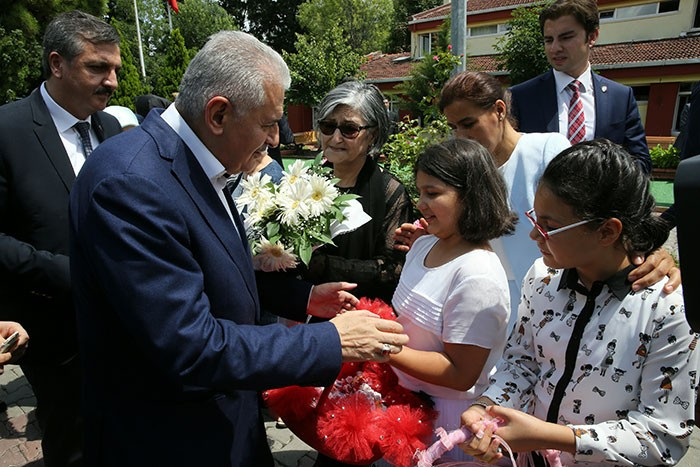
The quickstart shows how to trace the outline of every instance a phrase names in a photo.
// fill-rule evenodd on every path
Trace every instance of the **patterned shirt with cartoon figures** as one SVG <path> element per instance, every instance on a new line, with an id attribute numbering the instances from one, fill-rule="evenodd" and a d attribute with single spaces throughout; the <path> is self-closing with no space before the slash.
<path id="1" fill-rule="evenodd" d="M 597 283 L 598 296 L 588 298 L 575 270 L 557 270 L 549 268 L 539 258 L 525 277 L 517 321 L 510 336 L 504 353 L 485 395 L 500 405 L 525 411 L 539 418 L 570 426 L 576 435 L 576 454 L 561 453 L 563 465 L 582 463 L 621 465 L 673 465 L 687 452 L 692 430 L 699 355 L 695 350 L 698 337 L 687 325 L 681 289 L 667 295 L 661 291 L 667 279 L 635 293 L 626 279 L 630 269 L 623 270 L 603 283 Z M 580 315 L 590 315 L 588 322 L 576 323 Z M 576 346 L 575 326 L 581 339 Z"/>

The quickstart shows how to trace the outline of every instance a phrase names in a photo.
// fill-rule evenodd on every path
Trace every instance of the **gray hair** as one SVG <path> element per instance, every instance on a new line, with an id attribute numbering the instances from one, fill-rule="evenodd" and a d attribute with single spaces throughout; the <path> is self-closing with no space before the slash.
<path id="1" fill-rule="evenodd" d="M 358 81 L 347 81 L 329 91 L 318 106 L 318 121 L 314 125 L 314 129 L 318 132 L 318 122 L 324 120 L 340 105 L 346 105 L 356 111 L 365 120 L 365 124 L 373 127 L 374 140 L 368 151 L 368 155 L 373 156 L 378 155 L 388 139 L 390 131 L 390 124 L 384 102 L 384 97 L 377 87 L 371 84 Z"/>
<path id="2" fill-rule="evenodd" d="M 49 54 L 55 51 L 70 62 L 84 51 L 85 42 L 96 45 L 101 44 L 120 44 L 120 38 L 115 28 L 98 18 L 78 10 L 60 13 L 50 22 L 46 29 L 43 40 L 42 66 L 45 78 L 50 76 Z"/>
<path id="3" fill-rule="evenodd" d="M 190 62 L 181 82 L 175 103 L 178 110 L 185 119 L 198 119 L 203 113 L 207 103 L 215 96 L 227 97 L 233 104 L 237 116 L 245 115 L 254 108 L 264 105 L 266 98 L 265 85 L 270 82 L 281 85 L 287 91 L 291 82 L 289 70 L 282 58 L 278 53 L 251 35 L 238 31 L 221 31 L 211 36 L 205 45 Z"/>

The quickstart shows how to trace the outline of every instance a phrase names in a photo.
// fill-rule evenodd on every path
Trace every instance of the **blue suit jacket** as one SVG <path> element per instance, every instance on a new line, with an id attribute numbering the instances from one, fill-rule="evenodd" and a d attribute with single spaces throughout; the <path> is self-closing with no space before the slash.
<path id="1" fill-rule="evenodd" d="M 174 131 L 153 110 L 140 126 L 102 144 L 88 159 L 74 185 L 70 202 L 71 263 L 79 332 L 85 371 L 86 465 L 142 466 L 246 466 L 273 465 L 259 410 L 259 390 L 289 385 L 326 385 L 335 379 L 341 364 L 339 336 L 331 323 L 287 327 L 254 325 L 259 311 L 258 292 L 249 254 L 211 184 L 195 158 Z M 309 290 L 308 286 L 266 292 L 303 315 Z"/>
<path id="2" fill-rule="evenodd" d="M 592 73 L 594 88 L 596 119 L 595 138 L 606 138 L 626 148 L 628 152 L 636 157 L 638 162 L 647 174 L 651 172 L 651 162 L 644 129 L 640 117 L 635 99 L 631 88 L 596 74 Z M 552 70 L 511 88 L 512 99 L 511 104 L 511 112 L 518 122 L 519 131 L 526 133 L 545 132 L 559 132 L 556 86 L 553 71 Z"/>

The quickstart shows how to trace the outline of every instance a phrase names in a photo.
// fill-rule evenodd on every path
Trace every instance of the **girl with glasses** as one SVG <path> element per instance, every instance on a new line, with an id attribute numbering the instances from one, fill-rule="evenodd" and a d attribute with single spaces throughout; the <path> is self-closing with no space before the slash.
<path id="1" fill-rule="evenodd" d="M 392 303 L 410 341 L 399 353 L 391 356 L 390 360 L 401 385 L 408 389 L 430 395 L 439 414 L 435 424 L 448 430 L 460 427 L 460 414 L 475 400 L 488 385 L 489 372 L 501 356 L 506 340 L 508 317 L 510 312 L 508 284 L 504 268 L 488 243 L 493 239 L 513 232 L 517 216 L 508 206 L 506 187 L 489 154 L 478 142 L 457 139 L 427 148 L 418 158 L 416 164 L 416 185 L 419 191 L 418 208 L 427 223 L 427 234 L 417 239 L 409 252 Z M 458 460 L 472 459 L 455 449 L 451 454 Z"/>
<path id="2" fill-rule="evenodd" d="M 662 245 L 667 236 L 666 224 L 653 213 L 654 200 L 649 191 L 649 180 L 635 162 L 621 147 L 606 140 L 593 140 L 566 149 L 549 164 L 538 185 L 533 210 L 527 214 L 533 226 L 530 235 L 541 254 L 524 279 L 517 322 L 496 371 L 481 398 L 462 415 L 462 423 L 475 430 L 483 419 L 500 418 L 501 422 L 495 433 L 504 439 L 514 451 L 559 450 L 563 466 L 577 463 L 633 465 L 674 465 L 687 451 L 693 423 L 699 356 L 695 349 L 698 337 L 686 323 L 682 292 L 665 293 L 667 277 L 635 293 L 627 276 L 634 267 L 629 260 L 630 252 L 650 252 Z M 488 463 L 502 458 L 497 441 L 492 440 L 488 429 L 483 437 L 461 445 L 465 451 Z"/>

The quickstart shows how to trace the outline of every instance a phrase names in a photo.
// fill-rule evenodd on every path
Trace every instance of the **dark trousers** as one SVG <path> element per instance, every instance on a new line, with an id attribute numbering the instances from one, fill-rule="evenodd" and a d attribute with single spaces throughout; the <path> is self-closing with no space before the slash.
<path id="1" fill-rule="evenodd" d="M 36 364 L 32 362 L 19 362 L 23 372 L 31 385 L 37 401 L 36 418 L 43 433 L 42 444 L 44 463 L 45 467 L 82 467 L 83 423 L 80 413 L 81 393 L 81 370 L 78 356 L 68 361 L 60 364 Z"/>

